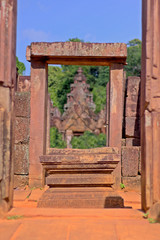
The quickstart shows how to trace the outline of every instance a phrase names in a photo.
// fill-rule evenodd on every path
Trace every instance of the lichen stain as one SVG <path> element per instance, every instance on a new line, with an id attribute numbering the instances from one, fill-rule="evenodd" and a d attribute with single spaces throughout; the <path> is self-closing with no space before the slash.
<path id="1" fill-rule="evenodd" d="M 145 121 L 145 123 L 146 127 L 150 127 L 151 125 L 151 115 L 150 114 L 146 114 Z"/>

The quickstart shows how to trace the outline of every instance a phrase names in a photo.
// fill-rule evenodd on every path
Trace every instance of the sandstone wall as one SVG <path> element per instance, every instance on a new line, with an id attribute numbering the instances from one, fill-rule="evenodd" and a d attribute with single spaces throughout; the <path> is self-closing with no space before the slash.
<path id="1" fill-rule="evenodd" d="M 14 154 L 14 100 L 14 87 L 16 84 L 16 28 L 17 6 L 17 0 L 4 0 L 0 2 L 0 216 L 4 211 L 8 211 L 12 205 L 13 199 L 13 176 Z"/>
<path id="2" fill-rule="evenodd" d="M 29 164 L 29 141 L 30 135 L 29 137 L 30 111 L 30 92 L 16 92 L 15 97 L 15 154 L 14 175 L 14 188 L 18 187 L 23 186 L 28 184 Z"/>
<path id="3" fill-rule="evenodd" d="M 126 140 L 126 146 L 140 146 L 140 77 L 132 76 L 130 76 L 126 81 L 125 97 L 124 102 L 124 131 L 123 129 L 124 136 L 123 136 Z"/>
<path id="4" fill-rule="evenodd" d="M 140 77 L 133 76 L 129 76 L 128 79 L 124 80 L 124 100 L 123 123 L 123 136 L 121 154 L 121 160 L 122 166 L 121 170 L 122 176 L 122 181 L 124 184 L 127 190 L 133 189 L 139 191 L 140 191 L 141 185 L 141 159 L 140 136 Z"/>
<path id="5" fill-rule="evenodd" d="M 141 148 L 139 147 L 132 146 L 128 147 L 122 147 L 121 152 L 121 159 L 122 167 L 121 171 L 122 175 L 122 182 L 127 190 L 133 190 L 140 191 L 141 189 Z"/>
<path id="6" fill-rule="evenodd" d="M 145 211 L 152 206 L 153 203 L 160 202 L 160 175 L 159 177 L 160 169 L 160 1 L 156 0 L 143 0 L 142 3 L 142 63 L 142 71 L 141 94 L 141 120 L 142 126 L 141 130 L 142 160 L 142 207 Z"/>

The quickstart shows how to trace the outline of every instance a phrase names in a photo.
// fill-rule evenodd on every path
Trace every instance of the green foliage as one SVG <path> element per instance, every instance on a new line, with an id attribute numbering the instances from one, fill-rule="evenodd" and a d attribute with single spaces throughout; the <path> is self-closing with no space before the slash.
<path id="1" fill-rule="evenodd" d="M 127 56 L 128 54 L 127 61 L 128 65 L 125 66 L 125 70 L 127 73 L 127 77 L 130 76 L 141 76 L 141 56 L 142 42 L 138 39 L 134 39 L 130 41 L 129 41 L 127 45 L 128 46 L 127 51 Z"/>
<path id="2" fill-rule="evenodd" d="M 152 218 L 148 218 L 149 223 L 157 223 L 157 221 L 156 220 Z"/>
<path id="3" fill-rule="evenodd" d="M 101 133 L 102 134 L 96 135 L 88 131 L 87 131 L 81 136 L 77 137 L 73 137 L 71 143 L 73 148 L 84 149 L 86 149 L 93 148 L 106 146 L 106 135 Z"/>
<path id="4" fill-rule="evenodd" d="M 23 216 L 21 215 L 14 215 L 12 216 L 7 216 L 7 220 L 15 220 L 23 218 Z"/>
<path id="5" fill-rule="evenodd" d="M 71 65 L 62 65 L 61 67 L 53 66 L 49 66 L 48 76 L 48 80 L 49 92 L 54 106 L 59 108 L 62 114 L 64 110 L 64 105 L 67 101 L 67 95 L 70 91 L 70 84 L 73 83 L 75 74 L 77 73 L 79 66 Z M 100 112 L 104 107 L 106 103 L 106 85 L 109 80 L 109 67 L 99 66 L 82 66 L 83 72 L 87 79 L 87 83 L 90 84 L 90 90 L 93 95 L 94 102 L 96 105 L 96 113 Z M 127 76 L 140 76 L 141 72 L 141 41 L 138 39 L 134 39 L 130 41 L 129 40 L 128 44 L 128 56 L 127 61 L 128 65 L 124 67 L 127 72 Z M 83 42 L 83 40 L 76 38 L 72 38 L 68 41 L 77 42 Z"/>
<path id="6" fill-rule="evenodd" d="M 23 73 L 26 69 L 25 65 L 23 64 L 25 63 L 20 62 L 18 59 L 18 57 L 16 57 L 16 66 L 18 69 L 18 71 L 19 75 L 23 75 Z"/>
<path id="7" fill-rule="evenodd" d="M 96 108 L 95 113 L 97 113 L 101 111 L 101 109 L 103 109 L 105 107 L 106 103 L 106 88 L 102 86 L 95 86 L 93 89 L 92 94 L 93 92 L 93 100 L 96 105 Z"/>
<path id="8" fill-rule="evenodd" d="M 66 144 L 64 140 L 62 139 L 62 135 L 59 133 L 57 128 L 53 127 L 51 128 L 50 129 L 50 147 L 53 148 L 66 148 Z"/>
<path id="9" fill-rule="evenodd" d="M 149 212 L 143 214 L 143 218 L 147 219 L 149 214 Z"/>
<path id="10" fill-rule="evenodd" d="M 66 42 L 84 42 L 84 41 L 76 37 L 74 38 L 68 38 L 70 39 Z"/>
<path id="11" fill-rule="evenodd" d="M 125 185 L 122 183 L 120 183 L 120 188 L 123 189 L 125 188 Z"/>

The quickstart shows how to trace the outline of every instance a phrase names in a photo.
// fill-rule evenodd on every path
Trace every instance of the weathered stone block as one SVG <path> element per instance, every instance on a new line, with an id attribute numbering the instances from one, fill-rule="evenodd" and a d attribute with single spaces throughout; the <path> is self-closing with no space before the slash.
<path id="1" fill-rule="evenodd" d="M 24 117 L 29 118 L 30 116 L 30 93 L 28 92 L 17 92 L 15 95 L 15 116 L 18 117 Z"/>
<path id="2" fill-rule="evenodd" d="M 136 176 L 138 175 L 138 171 L 139 155 L 139 148 L 137 147 L 122 147 L 122 176 L 125 177 L 131 177 Z"/>
<path id="3" fill-rule="evenodd" d="M 29 141 L 29 119 L 27 118 L 18 117 L 20 118 L 16 118 L 15 125 L 15 143 L 21 143 L 19 142 L 23 143 L 21 142 L 25 143 Z"/>
<path id="4" fill-rule="evenodd" d="M 3 155 L 4 141 L 3 136 L 4 138 L 4 115 L 5 113 L 4 108 L 0 108 L 0 180 L 2 180 L 3 170 Z"/>
<path id="5" fill-rule="evenodd" d="M 15 156 L 14 173 L 17 174 L 28 174 L 29 172 L 29 148 L 27 144 L 21 144 L 19 145 L 15 145 Z"/>
<path id="6" fill-rule="evenodd" d="M 29 176 L 25 175 L 14 175 L 14 188 L 22 187 L 28 185 L 29 181 Z"/>
<path id="7" fill-rule="evenodd" d="M 125 116 L 130 117 L 134 117 L 139 116 L 140 112 L 140 98 L 139 100 L 140 94 L 140 78 L 138 77 L 132 76 L 134 77 L 128 77 L 127 84 L 127 92 L 126 105 L 126 109 Z"/>
<path id="8" fill-rule="evenodd" d="M 140 175 L 141 173 L 141 146 L 139 149 L 139 160 L 138 171 Z"/>
<path id="9" fill-rule="evenodd" d="M 127 93 L 128 97 L 130 95 L 136 95 L 136 97 L 139 93 L 140 85 L 140 79 L 141 81 L 140 77 L 133 76 L 129 76 L 128 79 L 128 84 L 127 89 L 128 95 Z"/>
<path id="10" fill-rule="evenodd" d="M 140 192 L 141 190 L 141 177 L 142 176 L 138 175 L 135 177 L 124 177 L 123 176 L 122 181 L 125 186 L 125 189 L 128 190 L 132 190 Z"/>
<path id="11" fill-rule="evenodd" d="M 126 139 L 122 139 L 121 142 L 121 146 L 126 146 Z"/>
<path id="12" fill-rule="evenodd" d="M 30 91 L 31 83 L 31 79 L 30 78 L 32 77 L 28 76 L 19 76 L 18 81 L 18 92 L 29 92 Z"/>
<path id="13" fill-rule="evenodd" d="M 138 105 L 136 101 L 136 103 L 127 102 L 126 105 L 126 115 L 125 113 L 126 117 L 136 117 L 140 115 L 139 104 Z"/>
<path id="14" fill-rule="evenodd" d="M 129 137 L 133 137 L 140 138 L 140 119 L 135 117 L 126 117 L 125 128 L 125 133 L 126 137 L 129 136 Z"/>
<path id="15" fill-rule="evenodd" d="M 126 138 L 126 145 L 127 147 L 134 146 L 140 146 L 140 139 L 136 138 Z"/>

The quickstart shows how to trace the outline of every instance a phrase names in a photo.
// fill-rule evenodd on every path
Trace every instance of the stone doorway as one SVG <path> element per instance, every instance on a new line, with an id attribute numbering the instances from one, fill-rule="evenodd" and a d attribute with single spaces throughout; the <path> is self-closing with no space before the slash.
<path id="1" fill-rule="evenodd" d="M 29 182 L 30 186 L 43 186 L 45 182 L 50 186 L 65 187 L 73 187 L 99 187 L 93 190 L 96 191 L 102 187 L 113 187 L 119 186 L 121 179 L 121 170 L 120 153 L 122 133 L 123 85 L 123 67 L 126 63 L 127 49 L 125 44 L 108 44 L 71 42 L 63 43 L 32 43 L 27 49 L 27 60 L 31 62 L 31 109 L 30 132 L 30 159 Z M 48 64 L 78 65 L 105 66 L 110 66 L 109 99 L 108 103 L 109 109 L 109 127 L 107 133 L 108 143 L 108 147 L 100 149 L 81 151 L 76 150 L 62 151 L 49 148 L 49 134 L 50 124 L 49 116 L 50 111 L 47 97 L 48 95 L 48 85 L 47 81 L 48 75 Z M 102 191 L 103 199 L 106 199 L 106 194 Z M 77 193 L 81 195 L 78 188 Z M 89 191 L 91 196 L 95 195 Z M 119 205 L 122 205 L 121 200 Z"/>
<path id="2" fill-rule="evenodd" d="M 110 97 L 109 101 L 110 111 L 109 122 L 110 122 L 108 134 L 109 144 L 110 147 L 116 147 L 120 148 L 121 144 L 122 130 L 122 99 L 123 77 L 123 65 L 126 64 L 127 51 L 126 44 L 106 44 L 92 43 L 67 42 L 63 43 L 33 43 L 27 47 L 27 60 L 31 62 L 31 110 L 30 133 L 30 168 L 29 177 L 31 186 L 43 186 L 44 182 L 44 176 L 42 166 L 39 161 L 39 157 L 47 154 L 49 145 L 48 136 L 48 128 L 47 124 L 49 121 L 47 112 L 49 112 L 47 97 L 47 85 L 48 64 L 79 65 L 87 65 L 110 66 Z M 117 179 L 120 183 L 120 167 Z"/>

